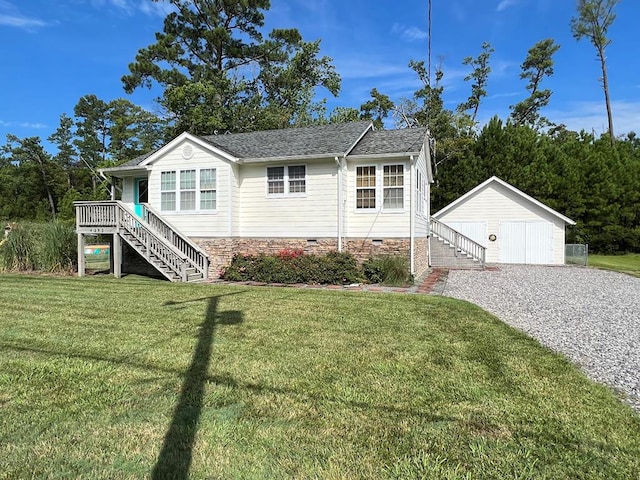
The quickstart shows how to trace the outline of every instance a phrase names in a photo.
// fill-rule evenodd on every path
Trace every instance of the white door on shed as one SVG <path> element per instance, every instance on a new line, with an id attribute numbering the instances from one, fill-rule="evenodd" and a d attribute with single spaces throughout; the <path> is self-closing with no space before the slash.
<path id="1" fill-rule="evenodd" d="M 485 247 L 487 246 L 487 227 L 486 222 L 464 222 L 466 221 L 459 222 L 453 221 L 451 222 L 447 221 L 446 224 L 450 227 L 466 236 L 476 242 Z"/>
<path id="2" fill-rule="evenodd" d="M 504 263 L 547 264 L 553 263 L 553 224 L 549 222 L 522 222 L 506 221 L 500 222 L 499 239 L 499 262 Z"/>

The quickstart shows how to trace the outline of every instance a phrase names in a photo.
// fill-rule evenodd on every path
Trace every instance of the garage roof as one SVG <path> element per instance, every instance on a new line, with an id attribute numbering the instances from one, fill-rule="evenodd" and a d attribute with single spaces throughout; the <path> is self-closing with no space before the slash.
<path id="1" fill-rule="evenodd" d="M 512 185 L 495 176 L 493 176 L 487 180 L 468 192 L 433 215 L 436 218 L 446 213 L 465 201 L 476 193 L 492 183 L 496 183 L 501 185 L 528 202 L 544 210 L 554 216 L 562 220 L 569 225 L 575 225 L 576 222 L 549 207 L 532 197 L 526 194 Z"/>

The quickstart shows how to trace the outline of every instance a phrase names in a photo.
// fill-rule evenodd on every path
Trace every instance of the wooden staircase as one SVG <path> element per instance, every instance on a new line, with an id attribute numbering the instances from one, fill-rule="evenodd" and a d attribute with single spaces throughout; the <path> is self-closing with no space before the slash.
<path id="1" fill-rule="evenodd" d="M 143 205 L 142 215 L 138 216 L 125 204 L 119 201 L 105 201 L 103 202 L 75 202 L 76 212 L 76 228 L 78 235 L 99 233 L 103 234 L 110 233 L 122 239 L 160 273 L 172 282 L 189 282 L 202 281 L 208 278 L 209 258 L 203 250 L 167 222 L 163 220 L 159 214 L 148 205 Z"/>
<path id="2" fill-rule="evenodd" d="M 484 269 L 485 263 L 485 254 L 486 248 L 445 224 L 432 217 L 430 224 L 431 231 L 430 242 L 430 267 L 442 267 L 458 269 Z"/>

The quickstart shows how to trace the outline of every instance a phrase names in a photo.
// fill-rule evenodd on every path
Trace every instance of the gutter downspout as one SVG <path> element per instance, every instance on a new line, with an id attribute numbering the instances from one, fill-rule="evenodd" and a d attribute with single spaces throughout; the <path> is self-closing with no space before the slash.
<path id="1" fill-rule="evenodd" d="M 343 205 L 342 207 L 343 199 L 343 181 L 342 162 L 338 156 L 333 158 L 336 163 L 337 169 L 337 201 L 338 205 L 337 218 L 338 225 L 337 226 L 337 232 L 338 252 L 342 252 L 343 223 Z"/>
<path id="2" fill-rule="evenodd" d="M 415 242 L 415 190 L 414 186 L 415 180 L 415 167 L 416 159 L 412 154 L 410 157 L 410 271 L 411 275 L 415 275 L 415 256 L 414 252 Z"/>

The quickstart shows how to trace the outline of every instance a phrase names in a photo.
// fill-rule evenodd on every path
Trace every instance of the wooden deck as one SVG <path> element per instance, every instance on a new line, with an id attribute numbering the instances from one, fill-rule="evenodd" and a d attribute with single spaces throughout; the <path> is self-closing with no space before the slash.
<path id="1" fill-rule="evenodd" d="M 143 214 L 139 218 L 125 203 L 118 201 L 103 201 L 99 202 L 75 202 L 76 212 L 76 231 L 78 235 L 78 272 L 80 277 L 85 274 L 84 248 L 85 235 L 96 234 L 113 234 L 113 247 L 111 251 L 113 273 L 118 279 L 121 275 L 122 255 L 121 240 L 126 242 L 169 280 L 184 282 L 208 279 L 209 260 L 206 253 L 197 245 L 167 222 L 156 212 L 147 205 L 143 205 Z"/>

